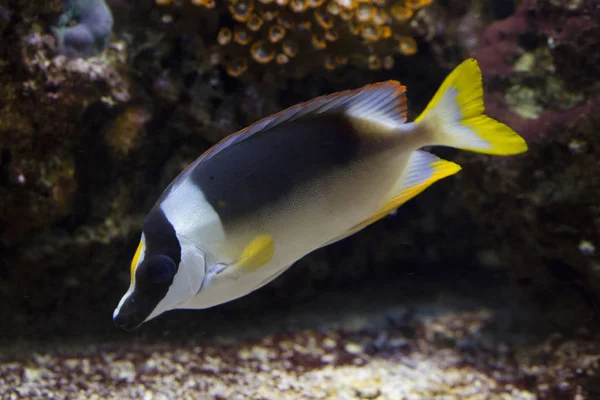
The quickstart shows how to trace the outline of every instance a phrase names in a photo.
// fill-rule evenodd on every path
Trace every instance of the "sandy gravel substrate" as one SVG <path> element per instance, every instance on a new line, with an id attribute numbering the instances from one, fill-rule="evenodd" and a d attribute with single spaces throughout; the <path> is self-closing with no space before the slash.
<path id="1" fill-rule="evenodd" d="M 0 398 L 5 399 L 40 398 L 65 399 L 352 399 L 589 399 L 600 398 L 600 339 L 588 332 L 581 332 L 571 339 L 552 334 L 540 339 L 524 339 L 505 309 L 471 304 L 469 299 L 439 296 L 429 304 L 399 305 L 391 303 L 376 309 L 358 295 L 352 299 L 332 296 L 318 312 L 311 306 L 263 316 L 247 327 L 226 330 L 219 334 L 190 332 L 158 338 L 153 335 L 123 334 L 119 340 L 67 344 L 59 341 L 34 348 L 6 349 L 0 359 Z"/>

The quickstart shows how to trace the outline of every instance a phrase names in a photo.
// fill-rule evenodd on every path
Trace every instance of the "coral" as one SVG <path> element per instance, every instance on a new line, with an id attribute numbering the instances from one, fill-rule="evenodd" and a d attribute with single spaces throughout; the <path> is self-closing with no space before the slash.
<path id="1" fill-rule="evenodd" d="M 130 105 L 114 120 L 112 124 L 105 133 L 106 143 L 114 150 L 110 153 L 121 156 L 127 156 L 131 151 L 139 146 L 142 139 L 142 133 L 145 125 L 151 118 L 151 114 L 149 110 L 142 106 Z"/>
<path id="2" fill-rule="evenodd" d="M 234 22 L 233 26 L 222 24 L 208 59 L 215 65 L 222 64 L 230 76 L 238 77 L 249 70 L 275 70 L 296 77 L 303 76 L 315 69 L 333 70 L 349 63 L 374 70 L 393 68 L 395 54 L 412 55 L 418 50 L 410 22 L 420 10 L 430 4 L 432 0 L 380 0 L 376 1 L 348 0 L 231 0 L 227 2 L 229 15 Z M 213 1 L 192 1 L 195 5 L 211 8 L 216 7 Z"/>
<path id="3" fill-rule="evenodd" d="M 56 27 L 53 29 L 57 40 L 57 50 L 60 54 L 64 54 L 69 57 L 77 57 L 88 58 L 96 55 L 105 49 L 108 44 L 112 30 L 113 24 L 113 19 L 111 11 L 104 0 L 64 0 L 66 10 L 60 17 Z M 69 25 L 72 20 L 77 21 L 75 25 Z"/>
<path id="4" fill-rule="evenodd" d="M 126 48 L 116 46 L 102 59 L 79 59 L 69 60 L 62 56 L 53 57 L 55 46 L 51 36 L 33 30 L 19 38 L 19 46 L 2 51 L 2 77 L 0 81 L 0 148 L 2 152 L 0 183 L 6 190 L 0 198 L 0 243 L 11 245 L 18 243 L 29 235 L 70 214 L 72 209 L 72 198 L 79 188 L 74 150 L 80 142 L 83 133 L 77 122 L 87 106 L 97 103 L 103 103 L 109 106 L 127 101 L 130 97 L 128 82 L 122 78 L 119 69 L 123 67 L 126 56 Z"/>

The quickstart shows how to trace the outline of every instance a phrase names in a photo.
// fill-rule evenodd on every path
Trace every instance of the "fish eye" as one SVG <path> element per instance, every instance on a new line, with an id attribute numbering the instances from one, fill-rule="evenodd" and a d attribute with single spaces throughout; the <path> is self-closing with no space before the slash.
<path id="1" fill-rule="evenodd" d="M 148 260 L 147 269 L 149 277 L 152 283 L 158 285 L 162 285 L 169 284 L 174 277 L 176 268 L 175 263 L 170 257 L 163 255 L 157 255 Z"/>

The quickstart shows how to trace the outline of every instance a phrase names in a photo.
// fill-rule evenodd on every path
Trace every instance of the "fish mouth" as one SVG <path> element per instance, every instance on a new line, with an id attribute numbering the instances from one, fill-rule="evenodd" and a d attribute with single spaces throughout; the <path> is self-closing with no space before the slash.
<path id="1" fill-rule="evenodd" d="M 135 330 L 139 328 L 143 322 L 143 320 L 139 321 L 131 319 L 124 317 L 120 314 L 113 318 L 113 320 L 114 324 L 125 331 L 131 331 Z"/>
<path id="2" fill-rule="evenodd" d="M 118 327 L 126 331 L 131 331 L 140 327 L 146 320 L 156 305 L 145 296 L 141 296 L 135 292 L 126 294 L 113 314 L 113 323 Z"/>

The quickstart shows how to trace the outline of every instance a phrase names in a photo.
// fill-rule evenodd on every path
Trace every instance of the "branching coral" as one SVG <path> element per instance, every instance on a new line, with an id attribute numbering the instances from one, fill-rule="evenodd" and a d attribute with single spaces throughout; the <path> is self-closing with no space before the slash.
<path id="1" fill-rule="evenodd" d="M 233 26 L 222 26 L 217 35 L 210 59 L 212 63 L 224 65 L 229 75 L 236 77 L 253 68 L 263 68 L 268 65 L 294 76 L 301 76 L 316 68 L 335 69 L 349 63 L 374 70 L 383 68 L 388 69 L 393 66 L 395 54 L 412 55 L 417 51 L 417 44 L 411 35 L 413 31 L 409 23 L 417 11 L 430 4 L 433 0 L 376 0 L 372 1 L 360 0 L 228 0 L 227 12 L 234 21 Z M 211 0 L 191 0 L 194 5 L 213 9 L 216 3 Z M 156 0 L 160 4 L 167 4 L 170 0 Z"/>

